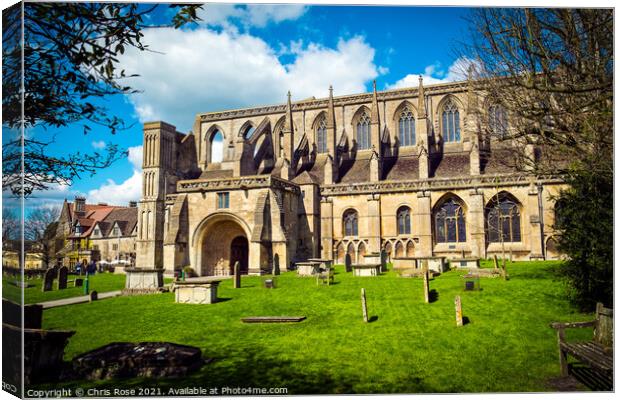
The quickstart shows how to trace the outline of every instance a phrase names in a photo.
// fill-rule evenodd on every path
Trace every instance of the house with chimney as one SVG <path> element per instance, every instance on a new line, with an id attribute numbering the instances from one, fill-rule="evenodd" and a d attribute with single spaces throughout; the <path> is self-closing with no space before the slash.
<path id="1" fill-rule="evenodd" d="M 137 202 L 131 202 L 126 206 L 109 205 L 105 203 L 87 204 L 84 197 L 76 196 L 74 202 L 64 201 L 59 220 L 56 235 L 52 249 L 56 263 L 71 267 L 84 260 L 112 264 L 134 265 L 135 261 L 135 253 L 137 226 Z"/>

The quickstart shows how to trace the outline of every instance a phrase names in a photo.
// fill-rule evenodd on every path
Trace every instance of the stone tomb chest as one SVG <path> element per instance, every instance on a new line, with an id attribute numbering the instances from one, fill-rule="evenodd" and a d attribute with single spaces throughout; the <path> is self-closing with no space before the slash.
<path id="1" fill-rule="evenodd" d="M 221 280 L 218 280 L 206 278 L 192 278 L 182 281 L 175 281 L 172 288 L 175 294 L 175 303 L 196 304 L 212 304 L 217 302 L 217 289 Z"/>
<path id="2" fill-rule="evenodd" d="M 359 277 L 368 276 L 377 276 L 381 274 L 381 264 L 380 263 L 376 264 L 352 264 L 353 274 L 355 276 L 361 276 Z"/>
<path id="3" fill-rule="evenodd" d="M 480 262 L 478 258 L 471 257 L 469 258 L 459 258 L 451 259 L 450 262 L 451 268 L 461 268 L 474 269 L 478 269 L 480 265 Z"/>
<path id="4" fill-rule="evenodd" d="M 122 290 L 123 294 L 144 294 L 160 292 L 163 290 L 163 269 L 130 268 L 125 268 L 126 280 L 125 288 Z"/>
<path id="5" fill-rule="evenodd" d="M 446 270 L 446 266 L 445 257 L 402 257 L 396 258 L 395 256 L 392 261 L 394 269 L 422 269 L 423 261 L 427 261 L 428 269 L 435 272 L 442 273 Z"/>

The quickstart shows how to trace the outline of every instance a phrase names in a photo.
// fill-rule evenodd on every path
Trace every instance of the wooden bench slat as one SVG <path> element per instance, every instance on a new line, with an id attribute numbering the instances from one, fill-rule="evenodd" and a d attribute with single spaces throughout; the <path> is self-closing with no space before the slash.
<path id="1" fill-rule="evenodd" d="M 613 356 L 605 353 L 600 345 L 592 342 L 562 342 L 561 348 L 580 360 L 580 361 L 585 362 L 606 371 L 610 371 L 613 370 Z"/>

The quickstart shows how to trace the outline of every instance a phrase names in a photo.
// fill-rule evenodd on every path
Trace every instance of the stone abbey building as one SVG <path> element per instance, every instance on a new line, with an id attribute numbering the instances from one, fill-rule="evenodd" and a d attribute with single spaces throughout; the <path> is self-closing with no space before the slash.
<path id="1" fill-rule="evenodd" d="M 348 253 L 354 262 L 363 263 L 363 255 L 384 250 L 392 257 L 469 256 L 485 258 L 507 251 L 516 259 L 557 258 L 553 233 L 554 205 L 551 199 L 564 185 L 555 177 L 535 178 L 505 163 L 515 153 L 513 142 L 498 139 L 510 128 L 502 107 L 486 103 L 483 93 L 476 91 L 470 81 L 424 86 L 421 78 L 419 87 L 334 97 L 331 90 L 328 98 L 291 102 L 290 93 L 286 104 L 198 114 L 190 134 L 181 133 L 165 122 L 144 123 L 143 191 L 138 209 L 137 254 L 136 266 L 145 268 L 164 267 L 167 273 L 190 265 L 199 275 L 227 275 L 238 260 L 243 273 L 258 274 L 276 267 L 283 269 L 308 258 L 329 258 L 341 263 Z"/>

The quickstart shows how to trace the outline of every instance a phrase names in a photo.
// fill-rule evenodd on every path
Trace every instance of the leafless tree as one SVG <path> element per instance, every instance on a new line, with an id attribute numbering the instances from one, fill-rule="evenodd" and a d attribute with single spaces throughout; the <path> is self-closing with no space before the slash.
<path id="1" fill-rule="evenodd" d="M 537 174 L 556 173 L 570 173 L 576 169 L 586 168 L 607 176 L 613 175 L 613 9 L 518 9 L 484 8 L 473 11 L 471 19 L 472 34 L 471 43 L 464 48 L 467 56 L 474 60 L 476 81 L 486 93 L 487 100 L 480 104 L 479 115 L 483 132 L 490 136 L 498 135 L 516 145 L 515 164 Z"/>

